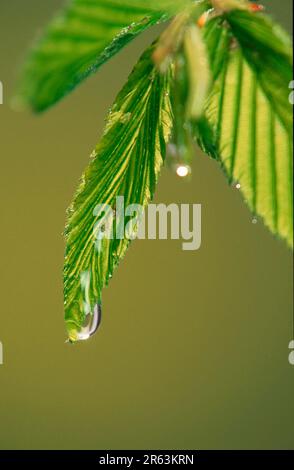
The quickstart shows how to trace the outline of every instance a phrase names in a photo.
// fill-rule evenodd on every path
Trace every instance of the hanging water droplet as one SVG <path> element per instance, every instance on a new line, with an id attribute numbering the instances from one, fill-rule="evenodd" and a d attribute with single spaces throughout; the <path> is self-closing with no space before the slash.
<path id="1" fill-rule="evenodd" d="M 253 217 L 252 220 L 252 224 L 257 224 L 258 221 L 256 217 Z"/>
<path id="2" fill-rule="evenodd" d="M 167 146 L 166 156 L 167 164 L 178 176 L 182 178 L 192 174 L 192 170 L 190 164 L 190 154 L 185 145 L 177 145 L 171 141 Z"/>
<path id="3" fill-rule="evenodd" d="M 290 365 L 294 365 L 294 340 L 292 340 L 289 344 L 289 349 L 292 350 L 289 355 L 289 361 Z"/>
<path id="4" fill-rule="evenodd" d="M 100 304 L 96 304 L 94 307 L 93 312 L 90 312 L 86 315 L 84 324 L 80 330 L 77 334 L 77 340 L 79 341 L 83 341 L 88 339 L 96 333 L 100 325 L 101 321 L 102 313 L 102 309 Z"/>
<path id="5" fill-rule="evenodd" d="M 191 175 L 191 167 L 189 165 L 185 164 L 178 164 L 176 168 L 176 173 L 180 178 L 187 177 L 190 173 Z"/>
<path id="6" fill-rule="evenodd" d="M 236 183 L 235 186 L 235 187 L 237 190 L 241 189 L 241 184 L 240 183 Z"/>

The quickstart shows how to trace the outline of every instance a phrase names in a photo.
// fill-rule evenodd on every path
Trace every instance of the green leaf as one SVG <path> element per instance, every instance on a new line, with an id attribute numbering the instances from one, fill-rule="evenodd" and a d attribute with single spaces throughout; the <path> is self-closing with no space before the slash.
<path id="1" fill-rule="evenodd" d="M 256 76 L 259 85 L 266 97 L 270 100 L 275 113 L 285 127 L 290 131 L 292 130 L 293 115 L 291 106 L 289 102 L 289 83 L 292 79 L 293 70 L 292 47 L 291 40 L 284 31 L 267 16 L 262 14 L 255 14 L 244 11 L 232 11 L 227 15 L 227 19 L 231 27 L 233 34 L 241 46 L 244 57 Z"/>
<path id="2" fill-rule="evenodd" d="M 26 63 L 23 76 L 16 99 L 20 105 L 29 105 L 35 112 L 43 111 L 58 101 L 73 89 L 84 79 L 94 72 L 105 62 L 145 29 L 161 21 L 167 20 L 169 16 L 189 4 L 192 0 L 181 0 L 176 4 L 170 0 L 152 0 L 147 2 L 142 0 L 72 0 L 64 10 L 49 26 L 43 37 L 38 41 Z"/>
<path id="3" fill-rule="evenodd" d="M 64 273 L 65 317 L 69 337 L 72 342 L 81 339 L 81 333 L 89 312 L 93 313 L 101 301 L 101 291 L 107 284 L 115 268 L 125 253 L 130 241 L 127 237 L 110 239 L 106 238 L 97 243 L 97 233 L 96 228 L 102 214 L 97 212 L 97 204 L 108 205 L 114 210 L 117 196 L 123 196 L 125 206 L 136 203 L 145 207 L 153 196 L 158 176 L 165 154 L 165 146 L 169 136 L 171 127 L 171 115 L 169 95 L 170 74 L 160 74 L 153 64 L 151 57 L 154 50 L 153 45 L 144 54 L 130 76 L 125 86 L 119 94 L 108 116 L 105 132 L 92 157 L 90 164 L 82 178 L 80 186 L 68 213 L 68 224 L 66 230 L 66 252 Z M 114 220 L 114 225 L 122 222 Z"/>
<path id="4" fill-rule="evenodd" d="M 186 113 L 188 118 L 197 120 L 201 118 L 205 102 L 209 91 L 211 78 L 210 75 L 210 69 L 207 50 L 199 28 L 195 25 L 190 25 L 186 30 L 184 36 L 184 54 L 187 63 L 189 82 L 190 82 L 189 89 L 189 94 L 187 98 L 186 109 Z M 198 73 L 194 73 L 196 69 Z"/>
<path id="5" fill-rule="evenodd" d="M 292 107 L 289 102 L 289 84 L 292 74 L 292 60 L 290 40 L 264 15 L 256 15 L 243 11 L 233 11 L 220 18 L 212 20 L 207 24 L 204 34 L 208 49 L 211 53 L 211 61 L 214 80 L 213 88 L 206 107 L 206 123 L 202 123 L 202 130 L 196 125 L 195 133 L 202 148 L 212 156 L 218 158 L 230 182 L 239 184 L 243 195 L 253 214 L 262 217 L 266 226 L 274 233 L 287 241 L 289 245 L 293 246 L 293 188 L 292 184 L 293 168 L 292 154 L 293 150 L 292 137 Z M 229 24 L 230 28 L 223 28 L 223 24 Z M 221 46 L 221 53 L 217 52 Z"/>

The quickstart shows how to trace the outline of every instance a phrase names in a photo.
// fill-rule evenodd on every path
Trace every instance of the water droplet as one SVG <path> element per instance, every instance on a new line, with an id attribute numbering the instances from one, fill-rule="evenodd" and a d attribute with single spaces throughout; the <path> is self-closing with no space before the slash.
<path id="1" fill-rule="evenodd" d="M 191 172 L 191 167 L 189 165 L 183 164 L 181 164 L 176 167 L 176 174 L 180 177 L 184 177 L 188 176 Z"/>
<path id="2" fill-rule="evenodd" d="M 235 188 L 239 190 L 241 188 L 241 184 L 240 183 L 236 183 Z"/>
<path id="3" fill-rule="evenodd" d="M 100 304 L 96 304 L 94 307 L 93 312 L 94 313 L 90 312 L 86 315 L 84 324 L 83 326 L 77 334 L 77 340 L 79 341 L 83 341 L 88 339 L 96 333 L 101 323 L 102 309 Z"/>
<path id="4" fill-rule="evenodd" d="M 257 224 L 258 221 L 256 217 L 253 217 L 252 220 L 252 224 Z"/>
<path id="5" fill-rule="evenodd" d="M 289 349 L 291 349 L 292 350 L 289 355 L 289 361 L 290 365 L 294 365 L 294 340 L 292 340 L 289 344 Z"/>
<path id="6" fill-rule="evenodd" d="M 294 365 L 294 351 L 292 351 L 289 356 L 289 363 L 292 365 Z"/>

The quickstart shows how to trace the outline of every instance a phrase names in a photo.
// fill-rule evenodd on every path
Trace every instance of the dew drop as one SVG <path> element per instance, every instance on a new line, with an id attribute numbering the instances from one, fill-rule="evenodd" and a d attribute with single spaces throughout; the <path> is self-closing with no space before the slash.
<path id="1" fill-rule="evenodd" d="M 84 324 L 80 330 L 77 334 L 77 340 L 79 341 L 83 341 L 87 340 L 96 333 L 101 323 L 102 309 L 100 304 L 96 304 L 94 307 L 93 312 L 94 313 L 90 312 L 86 315 Z"/>
<path id="2" fill-rule="evenodd" d="M 252 224 L 257 224 L 258 221 L 256 217 L 253 217 L 252 220 Z"/>
<path id="3" fill-rule="evenodd" d="M 294 340 L 292 340 L 289 344 L 289 349 L 291 349 L 292 350 L 289 355 L 289 361 L 290 365 L 294 365 Z"/>
<path id="4" fill-rule="evenodd" d="M 292 351 L 289 356 L 289 361 L 290 365 L 294 365 L 294 351 Z"/>
<path id="5" fill-rule="evenodd" d="M 241 187 L 241 184 L 240 183 L 236 183 L 235 187 L 238 191 Z"/>

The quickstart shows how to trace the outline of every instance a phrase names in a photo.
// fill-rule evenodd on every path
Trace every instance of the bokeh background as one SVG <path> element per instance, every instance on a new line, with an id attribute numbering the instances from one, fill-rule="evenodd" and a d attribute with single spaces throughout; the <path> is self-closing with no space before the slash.
<path id="1" fill-rule="evenodd" d="M 216 163 L 198 152 L 194 161 L 192 182 L 183 182 L 167 169 L 162 172 L 156 196 L 156 202 L 202 203 L 203 208 L 203 243 L 198 252 L 183 252 L 179 241 L 135 241 L 104 294 L 103 326 L 91 341 L 73 346 L 66 344 L 63 319 L 62 274 L 64 243 L 62 235 L 66 210 L 88 158 L 102 131 L 105 114 L 141 52 L 157 33 L 156 28 L 140 37 L 61 103 L 40 117 L 14 111 L 8 106 L 19 68 L 29 44 L 63 2 L 59 0 L 44 2 L 37 0 L 0 1 L 0 79 L 4 85 L 4 104 L 0 107 L 1 203 L 1 268 L 0 339 L 4 347 L 4 365 L 0 366 L 0 449 L 213 449 L 294 449 L 294 369 L 288 362 L 288 345 L 292 338 L 292 255 L 283 242 L 277 241 L 260 223 L 254 225 L 238 191 L 229 187 Z M 292 11 L 292 0 L 264 1 L 268 9 L 290 31 Z"/>

